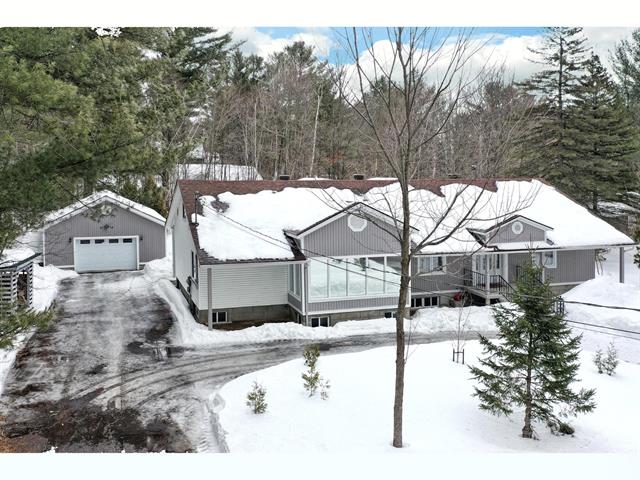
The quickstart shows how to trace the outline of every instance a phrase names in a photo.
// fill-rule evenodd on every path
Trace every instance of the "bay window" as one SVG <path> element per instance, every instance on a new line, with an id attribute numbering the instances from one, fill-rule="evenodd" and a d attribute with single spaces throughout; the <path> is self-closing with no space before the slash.
<path id="1" fill-rule="evenodd" d="M 341 298 L 371 296 L 377 296 L 389 294 L 397 294 L 399 290 L 401 267 L 399 257 L 356 257 L 354 258 L 314 258 L 309 261 L 309 299 Z"/>

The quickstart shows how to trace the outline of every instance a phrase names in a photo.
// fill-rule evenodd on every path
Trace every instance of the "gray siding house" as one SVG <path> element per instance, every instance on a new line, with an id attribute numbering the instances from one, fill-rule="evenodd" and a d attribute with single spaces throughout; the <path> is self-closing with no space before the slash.
<path id="1" fill-rule="evenodd" d="M 387 317 L 391 319 L 397 306 L 400 277 L 400 245 L 394 232 L 399 226 L 394 218 L 379 209 L 380 202 L 370 202 L 367 195 L 376 189 L 389 187 L 393 182 L 388 180 L 298 181 L 293 180 L 228 182 L 179 180 L 177 184 L 167 221 L 173 240 L 173 267 L 177 286 L 186 298 L 197 321 L 217 328 L 237 328 L 269 322 L 294 321 L 310 326 L 332 326 L 338 321 Z M 547 225 L 548 214 L 534 202 L 523 214 L 505 215 L 497 221 L 478 222 L 463 229 L 469 244 L 463 249 L 459 243 L 444 244 L 419 253 L 413 258 L 410 299 L 407 304 L 414 311 L 421 308 L 447 305 L 465 291 L 479 304 L 503 301 L 525 262 L 533 262 L 543 266 L 543 276 L 559 294 L 595 276 L 596 251 L 606 248 L 621 248 L 634 243 L 628 237 L 596 217 L 550 186 L 534 179 L 517 181 L 539 186 L 562 207 L 580 213 L 565 223 Z M 417 180 L 414 186 L 435 195 L 454 182 L 474 184 L 479 180 Z M 570 232 L 583 224 L 591 230 L 596 226 L 595 237 L 581 239 Z M 329 197 L 354 195 L 345 205 L 328 209 Z M 507 180 L 489 182 L 491 192 L 497 192 Z"/>
<path id="2" fill-rule="evenodd" d="M 165 220 L 160 214 L 149 208 L 105 190 L 98 192 L 62 209 L 48 215 L 41 229 L 30 234 L 29 246 L 42 254 L 43 265 L 54 265 L 61 268 L 74 269 L 79 272 L 97 272 L 121 270 L 136 270 L 148 262 L 165 256 Z"/>

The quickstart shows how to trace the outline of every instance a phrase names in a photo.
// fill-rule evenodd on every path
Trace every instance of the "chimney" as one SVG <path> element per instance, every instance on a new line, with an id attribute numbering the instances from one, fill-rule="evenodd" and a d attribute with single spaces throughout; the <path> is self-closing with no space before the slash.
<path id="1" fill-rule="evenodd" d="M 365 175 L 361 174 L 354 174 L 353 177 L 354 180 L 363 180 L 365 179 Z"/>
<path id="2" fill-rule="evenodd" d="M 282 174 L 284 175 L 279 175 L 279 180 L 286 181 L 290 180 L 290 175 Z"/>

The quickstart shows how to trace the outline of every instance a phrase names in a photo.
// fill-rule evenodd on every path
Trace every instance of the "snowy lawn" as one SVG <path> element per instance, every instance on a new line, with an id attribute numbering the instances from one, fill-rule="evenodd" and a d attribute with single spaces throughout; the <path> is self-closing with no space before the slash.
<path id="1" fill-rule="evenodd" d="M 34 263 L 34 278 L 33 287 L 34 291 L 33 306 L 35 310 L 42 311 L 49 307 L 56 297 L 58 289 L 58 283 L 65 278 L 70 278 L 78 275 L 75 271 L 64 270 L 51 266 L 41 267 Z M 4 349 L 0 349 L 0 394 L 2 394 L 4 381 L 15 359 L 16 354 L 28 339 L 31 333 L 19 335 L 15 340 L 12 348 Z"/>
<path id="2" fill-rule="evenodd" d="M 330 398 L 326 401 L 306 396 L 300 375 L 304 369 L 302 358 L 237 378 L 224 386 L 218 394 L 222 399 L 219 419 L 230 451 L 242 453 L 345 453 L 354 452 L 379 453 L 397 451 L 391 446 L 394 367 L 394 348 L 385 347 L 363 352 L 321 357 L 317 368 L 331 383 Z M 640 449 L 635 419 L 640 398 L 640 366 L 622 361 L 615 376 L 598 375 L 592 363 L 592 352 L 583 352 L 580 375 L 583 387 L 596 387 L 598 406 L 594 412 L 580 416 L 570 422 L 576 429 L 574 436 L 554 436 L 541 424 L 536 429 L 539 441 L 520 438 L 523 414 L 519 413 L 511 419 L 495 417 L 478 410 L 478 400 L 471 396 L 473 386 L 468 367 L 451 362 L 451 342 L 415 346 L 407 364 L 405 398 L 404 436 L 407 447 L 403 452 L 418 453 L 567 452 L 610 452 L 639 453 Z M 267 388 L 268 410 L 264 415 L 253 415 L 245 404 L 246 395 L 255 379 Z M 481 349 L 477 341 L 466 344 L 467 361 L 474 361 Z"/>

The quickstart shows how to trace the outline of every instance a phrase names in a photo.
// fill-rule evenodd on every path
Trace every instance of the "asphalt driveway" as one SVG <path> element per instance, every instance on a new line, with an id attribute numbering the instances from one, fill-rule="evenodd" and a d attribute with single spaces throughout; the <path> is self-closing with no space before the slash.
<path id="1" fill-rule="evenodd" d="M 227 381 L 240 375 L 297 357 L 311 341 L 282 341 L 265 344 L 194 347 L 181 346 L 174 328 L 174 319 L 168 305 L 154 293 L 153 287 L 141 272 L 117 272 L 101 274 L 88 274 L 64 281 L 60 287 L 57 316 L 49 331 L 36 333 L 19 353 L 7 379 L 0 403 L 0 450 L 43 451 L 54 447 L 59 451 L 90 452 L 151 451 L 222 451 L 216 436 L 214 406 L 208 400 L 209 395 Z M 333 352 L 355 351 L 393 343 L 393 335 L 347 337 L 329 342 L 323 347 Z M 414 342 L 423 343 L 447 339 L 447 334 L 415 337 Z"/>

